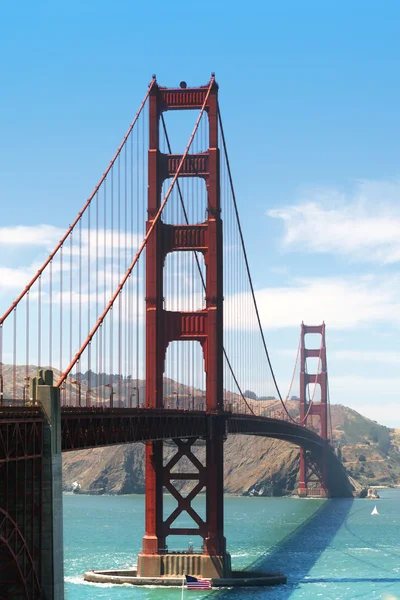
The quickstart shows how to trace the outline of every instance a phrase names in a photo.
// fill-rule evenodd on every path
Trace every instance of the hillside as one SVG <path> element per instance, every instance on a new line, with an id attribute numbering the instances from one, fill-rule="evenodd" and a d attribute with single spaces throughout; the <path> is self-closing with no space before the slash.
<path id="1" fill-rule="evenodd" d="M 400 431 L 382 426 L 364 417 L 355 411 L 340 405 L 332 406 L 332 418 L 334 429 L 334 438 L 336 446 L 340 449 L 343 463 L 349 473 L 364 486 L 383 485 L 400 485 Z"/>
<path id="2" fill-rule="evenodd" d="M 331 405 L 331 415 L 333 439 L 348 473 L 364 487 L 376 485 L 400 485 L 400 430 L 390 429 L 364 417 L 352 409 L 339 405 Z M 245 494 L 252 490 L 267 494 L 278 495 L 297 488 L 298 466 L 298 447 L 284 442 L 249 436 L 231 435 L 225 443 L 225 489 L 227 493 Z M 63 454 L 63 478 L 65 490 L 71 490 L 73 482 L 78 481 L 85 492 L 98 494 L 105 493 L 123 494 L 144 492 L 144 444 L 134 444 L 118 447 L 94 449 Z M 204 401 L 204 392 L 165 378 L 164 383 L 164 398 L 168 406 L 175 407 L 178 399 L 181 407 L 189 408 L 193 404 L 199 408 Z M 282 408 L 279 400 L 271 398 L 258 399 L 252 391 L 246 391 L 247 401 L 256 413 L 279 417 Z M 110 376 L 90 373 L 91 399 L 101 400 L 104 396 L 104 380 L 110 381 Z M 126 399 L 132 389 L 138 390 L 140 399 L 145 399 L 145 386 L 143 381 L 136 382 L 128 378 L 120 381 L 121 397 Z M 16 368 L 16 385 L 18 394 L 21 398 L 27 370 L 33 376 L 36 371 L 34 366 Z M 77 387 L 67 383 L 64 393 L 73 405 L 77 400 Z M 89 373 L 79 375 L 82 398 L 86 398 Z M 293 398 L 286 404 L 293 418 L 298 416 L 298 398 Z M 240 402 L 238 394 L 226 393 L 226 403 Z M 199 446 L 194 450 L 201 458 L 205 447 Z M 3 364 L 3 373 L 10 374 L 11 367 Z M 118 389 L 118 379 L 113 375 L 114 389 Z M 5 397 L 12 392 L 5 387 Z M 172 450 L 167 448 L 166 454 Z"/>
<path id="3" fill-rule="evenodd" d="M 248 436 L 230 436 L 225 444 L 225 492 L 242 495 L 253 489 L 259 490 L 266 495 L 279 495 L 294 488 L 298 467 L 298 451 L 296 447 L 276 441 Z M 96 494 L 109 493 L 113 494 L 144 493 L 144 444 L 131 444 L 110 448 L 101 448 L 63 454 L 63 486 L 65 491 L 72 490 L 72 485 L 76 480 L 80 485 L 83 492 Z M 195 448 L 195 454 L 201 458 L 205 455 L 203 446 Z"/>
<path id="4" fill-rule="evenodd" d="M 400 431 L 384 427 L 364 417 L 352 409 L 339 405 L 331 405 L 333 438 L 336 446 L 341 454 L 343 462 L 350 475 L 364 487 L 376 485 L 400 485 Z M 268 495 L 280 495 L 296 489 L 298 481 L 298 467 L 299 453 L 297 447 L 281 441 L 249 436 L 231 435 L 225 443 L 225 492 L 235 494 L 247 494 L 251 490 Z M 90 493 L 141 493 L 144 489 L 143 463 L 144 459 L 144 444 L 133 444 L 111 449 L 107 448 L 64 454 L 63 458 L 64 488 L 70 490 L 74 481 L 78 481 L 84 490 Z M 292 400 L 289 404 L 292 415 L 297 413 L 298 402 Z M 205 450 L 201 446 L 196 449 L 196 454 L 202 456 Z M 278 402 L 271 400 L 272 410 L 278 410 Z M 262 401 L 248 400 L 253 406 Z"/>

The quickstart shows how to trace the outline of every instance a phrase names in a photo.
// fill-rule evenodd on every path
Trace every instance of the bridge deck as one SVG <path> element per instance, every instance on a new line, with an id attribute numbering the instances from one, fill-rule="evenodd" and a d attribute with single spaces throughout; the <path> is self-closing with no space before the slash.
<path id="1" fill-rule="evenodd" d="M 311 452 L 317 462 L 325 450 L 328 463 L 328 486 L 332 496 L 349 497 L 351 493 L 351 487 L 344 469 L 331 447 L 316 433 L 294 423 L 271 418 L 227 412 L 212 414 L 201 411 L 187 411 L 172 409 L 112 408 L 63 407 L 61 419 L 62 437 L 62 448 L 63 452 L 96 447 L 141 442 L 149 440 L 164 440 L 176 438 L 199 438 L 211 435 L 217 419 L 225 421 L 225 434 L 253 435 L 278 439 L 297 445 Z M 0 424 L 12 420 L 34 420 L 43 418 L 39 407 L 0 407 Z"/>

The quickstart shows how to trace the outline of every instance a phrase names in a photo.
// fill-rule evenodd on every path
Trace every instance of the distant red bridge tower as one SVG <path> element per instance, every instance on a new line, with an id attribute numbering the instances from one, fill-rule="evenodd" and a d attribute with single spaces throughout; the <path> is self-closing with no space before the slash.
<path id="1" fill-rule="evenodd" d="M 320 434 L 323 439 L 328 440 L 328 398 L 326 348 L 325 337 L 325 324 L 315 326 L 301 324 L 301 336 L 300 391 L 300 420 L 305 428 L 313 416 L 319 416 Z M 321 463 L 317 464 L 304 448 L 300 448 L 300 469 L 299 496 L 324 496 L 328 495 L 327 477 L 326 452 L 323 452 Z M 321 342 L 319 348 L 305 348 L 305 337 L 308 333 L 321 335 Z M 316 402 L 308 398 L 307 389 L 309 384 L 313 387 L 319 385 L 320 389 L 320 401 Z M 318 358 L 318 373 L 307 373 L 307 358 Z"/>

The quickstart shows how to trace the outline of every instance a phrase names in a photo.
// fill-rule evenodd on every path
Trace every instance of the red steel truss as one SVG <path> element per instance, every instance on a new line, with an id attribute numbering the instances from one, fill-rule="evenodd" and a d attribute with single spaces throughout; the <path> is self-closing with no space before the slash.
<path id="1" fill-rule="evenodd" d="M 158 410 L 137 409 L 63 408 L 61 422 L 62 451 L 70 451 L 88 448 L 146 441 L 151 440 L 155 441 L 160 440 L 180 438 L 195 438 L 206 435 L 209 427 L 209 417 L 203 412 L 190 412 L 164 409 Z"/>
<path id="2" fill-rule="evenodd" d="M 301 325 L 301 337 L 300 392 L 300 422 L 305 426 L 309 425 L 313 416 L 319 417 L 320 429 L 319 433 L 322 439 L 328 440 L 328 408 L 327 385 L 327 369 L 325 335 L 325 323 L 315 326 Z M 322 459 L 316 464 L 309 451 L 301 447 L 300 452 L 300 472 L 299 495 L 311 495 L 328 496 L 326 450 L 322 450 Z M 322 335 L 320 347 L 311 349 L 305 347 L 305 337 L 307 333 Z M 315 403 L 314 398 L 307 399 L 307 387 L 309 383 L 312 388 L 318 385 L 320 389 L 320 401 Z M 318 373 L 307 373 L 307 361 L 308 357 L 318 358 Z"/>
<path id="3" fill-rule="evenodd" d="M 222 227 L 220 203 L 220 160 L 218 144 L 218 87 L 213 78 L 209 85 L 197 88 L 163 88 L 154 83 L 150 93 L 150 144 L 148 156 L 148 230 L 153 224 L 161 204 L 161 188 L 164 180 L 175 175 L 180 164 L 179 176 L 204 178 L 207 189 L 207 219 L 203 224 L 189 225 L 166 225 L 159 218 L 147 243 L 146 260 L 146 404 L 148 408 L 161 408 L 163 404 L 163 379 L 166 350 L 169 343 L 176 340 L 196 340 L 202 345 L 206 376 L 206 409 L 208 413 L 217 413 L 223 410 L 223 284 Z M 190 458 L 197 474 L 187 474 L 187 479 L 197 478 L 198 483 L 186 499 L 176 492 L 171 482 L 171 462 L 163 466 L 163 441 L 146 442 L 146 533 L 143 539 L 143 554 L 154 555 L 166 547 L 166 536 L 173 534 L 197 534 L 204 538 L 204 553 L 212 555 L 224 555 L 226 546 L 223 531 L 223 428 L 216 428 L 206 441 L 206 464 L 202 467 L 193 457 L 190 448 L 193 441 L 176 440 L 176 453 L 172 461 L 174 465 L 183 457 Z M 206 267 L 206 306 L 204 310 L 188 313 L 168 311 L 163 309 L 163 268 L 167 252 L 196 251 L 203 253 Z M 183 155 L 161 154 L 159 146 L 159 127 L 162 112 L 170 110 L 201 109 L 204 105 L 208 117 L 209 149 L 204 153 L 187 155 L 182 164 Z M 174 495 L 178 503 L 176 511 L 163 520 L 163 485 Z M 206 518 L 204 523 L 191 506 L 191 501 L 203 488 L 206 493 Z M 172 528 L 172 523 L 184 509 L 189 513 L 198 527 L 188 529 Z"/>
<path id="4" fill-rule="evenodd" d="M 9 409 L 2 409 L 0 423 L 0 599 L 41 599 L 41 593 L 42 488 L 43 423 L 43 418 L 36 409 Z"/>

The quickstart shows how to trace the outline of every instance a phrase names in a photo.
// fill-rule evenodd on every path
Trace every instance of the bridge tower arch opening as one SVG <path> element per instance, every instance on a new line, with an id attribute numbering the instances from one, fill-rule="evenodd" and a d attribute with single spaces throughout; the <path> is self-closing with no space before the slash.
<path id="1" fill-rule="evenodd" d="M 176 409 L 186 411 L 204 411 L 206 408 L 206 375 L 204 369 L 204 353 L 202 345 L 198 341 L 191 340 L 187 341 L 174 341 L 169 343 L 166 353 L 165 369 L 165 373 L 163 381 L 163 407 L 166 409 Z"/>
<path id="2" fill-rule="evenodd" d="M 327 370 L 325 333 L 325 322 L 317 326 L 306 325 L 302 322 L 301 329 L 300 352 L 300 420 L 304 427 L 317 426 L 319 435 L 328 443 L 328 403 Z M 326 448 L 322 450 L 321 460 L 317 463 L 309 452 L 302 448 L 300 448 L 300 459 L 299 496 L 320 496 L 324 497 L 328 496 Z M 314 347 L 306 347 L 306 343 L 310 339 Z M 310 371 L 309 365 L 313 365 L 314 372 Z"/>
<path id="3" fill-rule="evenodd" d="M 173 341 L 198 341 L 202 347 L 206 382 L 205 409 L 210 421 L 210 431 L 205 441 L 205 464 L 196 464 L 192 457 L 192 440 L 175 440 L 177 447 L 176 457 L 186 456 L 195 464 L 197 483 L 186 498 L 179 496 L 177 509 L 170 515 L 164 515 L 163 496 L 164 483 L 171 481 L 171 461 L 164 463 L 164 441 L 150 441 L 146 443 L 146 467 L 145 535 L 138 561 L 138 575 L 154 577 L 165 575 L 179 575 L 184 570 L 206 577 L 220 577 L 230 574 L 230 561 L 223 530 L 223 446 L 225 435 L 225 422 L 218 416 L 223 410 L 223 249 L 220 195 L 220 155 L 218 145 L 218 87 L 213 77 L 208 85 L 196 88 L 164 88 L 155 83 L 152 87 L 149 98 L 148 205 L 147 230 L 153 225 L 162 200 L 163 181 L 179 173 L 179 179 L 198 178 L 205 179 L 207 195 L 206 217 L 203 222 L 192 224 L 167 224 L 158 218 L 146 247 L 146 407 L 160 410 L 163 406 L 163 382 L 167 347 Z M 164 265 L 167 254 L 187 251 L 203 253 L 205 265 L 205 307 L 200 310 L 167 310 L 164 305 Z M 202 121 L 208 117 L 207 132 L 209 146 L 206 152 L 188 154 L 183 161 L 183 155 L 162 153 L 160 149 L 161 116 L 165 111 L 200 110 L 205 103 L 205 111 Z M 182 556 L 166 551 L 168 535 L 200 535 L 203 539 L 203 550 L 193 564 L 193 555 Z M 191 513 L 191 501 L 204 489 L 206 499 L 205 521 Z M 197 524 L 195 528 L 171 527 L 179 511 L 186 510 Z"/>

